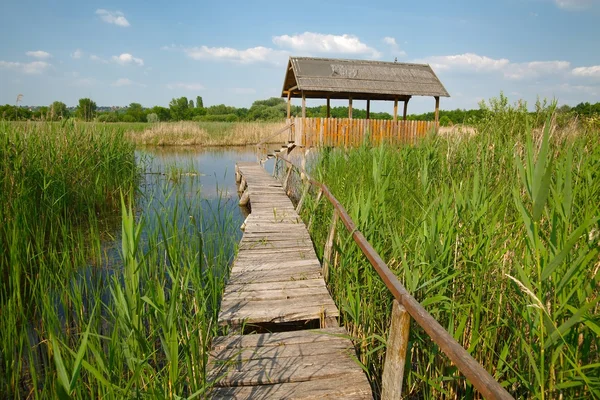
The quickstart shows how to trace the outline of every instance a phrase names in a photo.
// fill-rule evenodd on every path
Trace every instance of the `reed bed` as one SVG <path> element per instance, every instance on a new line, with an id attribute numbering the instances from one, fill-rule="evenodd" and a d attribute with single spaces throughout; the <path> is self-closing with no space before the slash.
<path id="1" fill-rule="evenodd" d="M 217 307 L 226 273 L 238 236 L 230 215 L 220 206 L 207 213 L 209 205 L 202 200 L 199 185 L 182 185 L 183 179 L 194 181 L 194 176 L 172 181 L 160 175 L 149 185 L 154 190 L 136 201 L 147 210 L 141 214 L 133 205 L 139 174 L 135 164 L 133 146 L 126 138 L 123 130 L 87 124 L 22 125 L 0 124 L 0 210 L 3 223 L 0 227 L 0 269 L 2 276 L 0 301 L 0 398 L 201 398 L 211 385 L 206 382 L 207 347 L 214 332 Z M 121 215 L 120 252 L 109 245 L 115 227 L 110 225 L 107 244 L 102 219 L 115 213 Z"/>
<path id="2" fill-rule="evenodd" d="M 233 146 L 257 144 L 285 126 L 285 122 L 278 123 L 248 122 L 229 123 L 225 122 L 200 122 L 183 121 L 174 123 L 170 122 L 151 124 L 143 131 L 132 131 L 128 133 L 128 137 L 137 144 L 144 145 L 169 146 L 190 146 L 194 145 L 211 146 Z M 270 139 L 269 143 L 283 143 L 287 141 L 287 131 Z"/>
<path id="3" fill-rule="evenodd" d="M 597 130 L 566 134 L 554 130 L 547 109 L 537 122 L 513 110 L 500 110 L 478 125 L 476 135 L 429 136 L 413 146 L 371 148 L 368 143 L 358 149 L 323 149 L 312 166 L 312 175 L 329 186 L 348 211 L 358 227 L 408 289 L 447 330 L 516 398 L 600 398 L 600 254 L 600 144 Z M 379 392 L 392 299 L 387 289 L 341 224 L 335 241 L 334 264 L 329 273 L 328 284 L 342 314 L 342 321 L 354 338 L 359 360 L 365 367 L 376 393 Z M 473 388 L 416 324 L 412 323 L 405 378 L 406 398 L 480 398 Z M 331 222 L 332 207 L 323 199 L 316 205 L 314 196 L 307 199 L 302 218 L 312 219 L 311 234 L 321 255 Z M 541 121 L 547 121 L 543 129 L 530 129 Z"/>

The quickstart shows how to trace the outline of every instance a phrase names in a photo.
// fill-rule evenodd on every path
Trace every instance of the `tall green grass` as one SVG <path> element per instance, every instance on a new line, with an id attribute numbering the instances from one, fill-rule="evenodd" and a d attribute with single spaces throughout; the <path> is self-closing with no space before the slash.
<path id="1" fill-rule="evenodd" d="M 136 202 L 143 205 L 145 213 L 132 205 L 139 177 L 134 160 L 134 147 L 126 140 L 122 129 L 67 123 L 26 125 L 16 129 L 14 125 L 0 124 L 0 172 L 2 219 L 5 223 L 0 228 L 2 285 L 0 291 L 0 398 L 162 398 L 201 397 L 210 386 L 206 381 L 207 349 L 216 328 L 217 306 L 237 235 L 230 215 L 206 212 L 207 204 L 202 200 L 199 186 L 188 186 L 156 176 L 159 181 L 148 183 L 155 191 Z M 120 256 L 112 254 L 102 227 L 102 219 L 113 214 L 121 215 Z"/>
<path id="2" fill-rule="evenodd" d="M 488 115 L 478 128 L 478 134 L 467 137 L 428 137 L 413 146 L 323 150 L 313 169 L 313 175 L 328 186 L 347 209 L 360 230 L 415 297 L 498 380 L 517 398 L 600 398 L 600 274 L 600 144 L 597 131 L 562 134 L 551 129 L 550 110 L 541 110 L 538 120 L 547 122 L 545 129 L 531 129 L 532 121 L 524 111 L 504 105 Z M 349 332 L 356 338 L 356 349 L 376 391 L 380 386 L 392 297 L 341 223 L 335 246 L 334 264 L 327 280 Z M 418 326 L 412 323 L 408 353 L 405 394 L 425 398 L 478 398 L 472 387 Z M 302 212 L 306 220 L 313 218 L 311 234 L 321 255 L 333 212 L 325 200 L 316 205 L 312 198 Z"/>

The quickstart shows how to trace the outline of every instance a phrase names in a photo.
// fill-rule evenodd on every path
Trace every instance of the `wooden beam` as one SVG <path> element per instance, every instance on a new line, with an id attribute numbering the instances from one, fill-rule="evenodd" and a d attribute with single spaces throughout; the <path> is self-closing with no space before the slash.
<path id="1" fill-rule="evenodd" d="M 440 98 L 439 96 L 435 96 L 435 130 L 437 134 L 439 130 L 439 102 Z"/>
<path id="2" fill-rule="evenodd" d="M 404 102 L 403 119 L 405 122 L 407 119 L 407 108 L 409 99 L 406 99 Z"/>
<path id="3" fill-rule="evenodd" d="M 304 94 L 304 92 L 302 92 L 302 118 L 305 119 L 306 117 L 306 98 Z"/>
<path id="4" fill-rule="evenodd" d="M 288 92 L 287 101 L 287 119 L 289 120 L 291 117 L 291 94 L 292 93 Z"/>
<path id="5" fill-rule="evenodd" d="M 330 97 L 327 97 L 327 118 L 330 118 L 330 99 L 331 101 Z"/>
<path id="6" fill-rule="evenodd" d="M 348 115 L 349 119 L 352 119 L 352 97 L 349 97 L 349 102 Z"/>
<path id="7" fill-rule="evenodd" d="M 395 122 L 397 121 L 398 107 L 398 100 L 397 96 L 394 100 L 394 104 L 393 121 Z"/>
<path id="8" fill-rule="evenodd" d="M 370 119 L 370 99 L 367 99 L 366 112 L 366 119 Z"/>
<path id="9" fill-rule="evenodd" d="M 384 368 L 382 378 L 382 385 L 381 400 L 401 399 L 403 378 L 408 344 L 410 323 L 410 316 L 404 307 L 394 298 L 392 309 L 392 314 L 386 350 Z"/>

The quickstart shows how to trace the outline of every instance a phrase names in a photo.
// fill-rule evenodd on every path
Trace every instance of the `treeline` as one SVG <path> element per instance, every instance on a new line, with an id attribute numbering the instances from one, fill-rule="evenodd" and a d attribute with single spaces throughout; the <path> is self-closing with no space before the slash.
<path id="1" fill-rule="evenodd" d="M 175 98 L 169 103 L 169 107 L 155 106 L 151 108 L 144 108 L 140 103 L 132 103 L 127 107 L 100 112 L 95 102 L 88 98 L 80 99 L 77 107 L 70 109 L 62 102 L 57 101 L 48 106 L 34 110 L 21 106 L 8 105 L 0 106 L 0 120 L 47 120 L 54 121 L 74 117 L 87 121 L 108 122 L 158 122 L 190 120 L 195 121 L 214 121 L 227 122 L 250 121 L 281 121 L 287 117 L 287 102 L 281 98 L 273 98 L 255 101 L 250 108 L 239 108 L 222 104 L 204 107 L 202 96 L 197 96 L 195 100 L 185 97 Z M 481 106 L 479 109 L 465 110 L 461 109 L 451 110 L 440 110 L 440 125 L 445 126 L 464 123 L 468 124 L 480 121 L 490 111 Z M 564 105 L 557 109 L 558 113 L 578 115 L 588 117 L 600 115 L 600 102 L 593 104 L 586 102 L 573 107 Z M 326 117 L 327 113 L 326 105 L 306 108 L 306 117 Z M 330 116 L 336 118 L 348 118 L 348 107 L 331 107 Z M 406 117 L 410 120 L 434 121 L 434 112 L 420 114 L 412 114 Z M 370 118 L 391 120 L 394 116 L 387 112 L 371 112 Z M 353 109 L 353 118 L 366 118 L 366 111 L 362 109 Z M 301 116 L 302 111 L 300 106 L 291 106 L 292 117 Z"/>

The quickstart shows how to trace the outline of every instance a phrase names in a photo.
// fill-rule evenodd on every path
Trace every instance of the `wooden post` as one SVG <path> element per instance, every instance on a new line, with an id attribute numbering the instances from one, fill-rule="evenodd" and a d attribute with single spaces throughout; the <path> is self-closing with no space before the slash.
<path id="1" fill-rule="evenodd" d="M 404 102 L 403 119 L 405 122 L 407 119 L 407 110 L 408 102 L 410 98 L 407 98 Z"/>
<path id="2" fill-rule="evenodd" d="M 352 97 L 349 97 L 349 102 L 348 115 L 349 119 L 352 119 Z"/>
<path id="3" fill-rule="evenodd" d="M 327 118 L 330 118 L 330 98 L 328 95 L 327 100 Z"/>
<path id="4" fill-rule="evenodd" d="M 367 120 L 370 119 L 370 99 L 367 99 L 366 112 L 366 118 Z"/>
<path id="5" fill-rule="evenodd" d="M 287 103 L 287 119 L 289 120 L 291 117 L 291 91 L 288 92 Z"/>
<path id="6" fill-rule="evenodd" d="M 249 202 L 250 198 L 249 197 L 249 190 L 245 190 L 241 196 L 239 202 L 239 206 L 246 206 Z"/>
<path id="7" fill-rule="evenodd" d="M 392 314 L 386 350 L 385 360 L 382 378 L 382 386 L 381 399 L 386 400 L 399 399 L 401 398 L 404 369 L 406 361 L 410 324 L 410 316 L 404 307 L 394 298 L 392 309 Z"/>
<path id="8" fill-rule="evenodd" d="M 329 265 L 331 264 L 331 260 L 336 227 L 338 221 L 339 215 L 338 211 L 334 209 L 330 230 L 327 239 L 324 250 L 322 271 L 322 275 L 327 282 L 328 277 Z"/>
<path id="9" fill-rule="evenodd" d="M 393 121 L 395 122 L 397 121 L 398 107 L 398 99 L 399 98 L 395 97 L 394 102 L 394 106 Z"/>
<path id="10" fill-rule="evenodd" d="M 304 120 L 306 117 L 306 100 L 304 92 L 302 92 L 302 119 Z"/>
<path id="11" fill-rule="evenodd" d="M 242 176 L 241 179 L 240 184 L 238 190 L 239 193 L 243 193 L 246 186 L 246 180 L 244 176 Z"/>
<path id="12" fill-rule="evenodd" d="M 236 164 L 235 167 L 235 179 L 237 184 L 239 184 L 241 180 L 242 175 L 241 175 L 238 164 Z"/>
<path id="13" fill-rule="evenodd" d="M 439 129 L 439 96 L 435 96 L 435 132 L 438 133 Z"/>
<path id="14" fill-rule="evenodd" d="M 288 165 L 287 169 L 288 167 L 287 173 L 285 179 L 283 183 L 283 187 L 284 191 L 287 191 L 287 188 L 290 177 L 292 171 L 292 167 Z"/>
<path id="15" fill-rule="evenodd" d="M 323 190 L 321 189 L 319 189 L 319 191 L 316 197 L 315 206 L 315 211 L 318 206 L 321 198 L 323 194 Z M 307 229 L 310 233 L 311 225 L 312 227 L 314 213 L 312 213 L 309 219 L 309 223 L 308 224 Z"/>
<path id="16" fill-rule="evenodd" d="M 310 187 L 310 183 L 308 182 L 306 182 L 301 196 L 296 208 L 296 213 L 299 214 L 301 212 L 305 198 L 307 195 Z"/>

